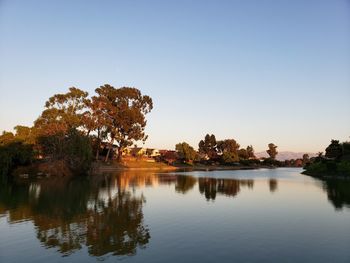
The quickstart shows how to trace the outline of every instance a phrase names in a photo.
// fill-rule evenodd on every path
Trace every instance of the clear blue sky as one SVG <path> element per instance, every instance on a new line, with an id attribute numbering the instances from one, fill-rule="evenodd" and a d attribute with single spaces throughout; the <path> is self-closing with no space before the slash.
<path id="1" fill-rule="evenodd" d="M 91 94 L 100 85 L 108 83 L 116 87 L 125 86 L 134 86 L 154 99 L 154 109 L 148 117 L 147 131 L 149 139 L 145 146 L 173 149 L 176 142 L 186 141 L 197 148 L 198 142 L 207 133 L 214 133 L 218 139 L 235 138 L 242 146 L 253 145 L 257 151 L 266 149 L 268 143 L 273 142 L 279 146 L 279 150 L 306 151 L 316 152 L 324 149 L 332 138 L 348 141 L 350 134 L 350 2 L 345 0 L 255 1 L 199 1 L 62 1 L 0 0 L 0 130 L 10 130 L 17 124 L 30 125 L 39 115 L 47 98 L 56 93 L 64 93 L 71 85 L 86 90 Z"/>

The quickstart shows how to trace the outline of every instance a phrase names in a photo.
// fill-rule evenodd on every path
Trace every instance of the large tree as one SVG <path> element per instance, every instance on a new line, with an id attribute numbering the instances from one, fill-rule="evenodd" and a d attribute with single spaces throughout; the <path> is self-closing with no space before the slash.
<path id="1" fill-rule="evenodd" d="M 136 141 L 144 141 L 148 138 L 144 131 L 147 122 L 145 116 L 148 113 L 152 110 L 153 106 L 152 100 L 149 96 L 140 94 L 142 93 L 137 88 L 123 87 L 117 89 L 107 84 L 95 90 L 98 95 L 96 99 L 102 106 L 102 111 L 99 115 L 103 116 L 102 120 L 102 126 L 106 127 L 106 129 L 110 142 L 110 146 L 106 158 L 107 161 L 108 159 L 110 151 L 115 142 L 117 145 L 117 157 L 120 162 L 123 150 L 127 147 L 132 145 Z"/>
<path id="2" fill-rule="evenodd" d="M 276 160 L 275 159 L 278 153 L 276 149 L 277 149 L 277 146 L 272 143 L 269 143 L 268 146 L 269 149 L 266 151 L 272 160 Z"/>
<path id="3" fill-rule="evenodd" d="M 325 153 L 326 151 L 325 156 L 328 158 L 336 159 L 341 157 L 343 152 L 342 146 L 339 142 L 339 140 L 331 140 L 331 144 L 326 148 Z"/>
<path id="4" fill-rule="evenodd" d="M 217 142 L 214 134 L 210 134 L 212 135 L 207 134 L 204 139 L 205 140 L 201 140 L 198 145 L 199 147 L 199 151 L 202 155 L 203 154 L 207 155 L 208 158 L 212 160 L 217 158 Z"/>
<path id="5" fill-rule="evenodd" d="M 191 162 L 194 160 L 195 160 L 197 153 L 192 146 L 185 142 L 183 142 L 181 143 L 176 144 L 175 148 L 179 156 L 183 161 L 187 162 Z"/>
<path id="6" fill-rule="evenodd" d="M 246 149 L 248 154 L 248 158 L 255 159 L 256 157 L 254 151 L 254 149 L 252 145 L 246 147 L 248 148 Z"/>
<path id="7" fill-rule="evenodd" d="M 238 150 L 240 146 L 234 139 L 226 139 L 222 141 L 218 141 L 217 145 L 218 151 L 221 155 L 223 161 L 226 163 L 236 162 L 239 161 L 238 152 Z"/>

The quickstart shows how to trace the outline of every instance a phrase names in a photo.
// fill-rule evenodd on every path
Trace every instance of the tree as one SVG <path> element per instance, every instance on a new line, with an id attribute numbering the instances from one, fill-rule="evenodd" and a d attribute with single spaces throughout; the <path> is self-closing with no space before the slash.
<path id="1" fill-rule="evenodd" d="M 142 95 L 140 91 L 136 88 L 124 87 L 117 89 L 107 84 L 95 90 L 98 95 L 97 101 L 102 105 L 101 111 L 102 121 L 99 127 L 104 126 L 106 129 L 110 142 L 110 146 L 106 157 L 106 161 L 108 160 L 109 154 L 114 142 L 117 142 L 117 149 L 118 153 L 117 157 L 119 162 L 121 160 L 123 151 L 126 147 L 130 146 L 136 141 L 140 140 L 145 141 L 148 137 L 144 131 L 147 121 L 146 123 L 145 115 L 151 111 L 153 107 L 152 99 L 146 95 Z"/>
<path id="2" fill-rule="evenodd" d="M 21 141 L 17 140 L 12 140 L 14 141 L 9 141 L 5 144 L 0 145 L 0 179 L 7 181 L 6 179 L 12 170 L 18 166 L 23 165 L 29 165 L 33 161 L 34 157 L 34 153 L 32 145 L 25 144 Z"/>
<path id="3" fill-rule="evenodd" d="M 51 135 L 60 133 L 65 134 L 71 129 L 79 128 L 83 126 L 83 114 L 86 107 L 86 101 L 88 93 L 74 87 L 71 87 L 67 93 L 63 94 L 57 94 L 49 98 L 49 99 L 45 104 L 45 109 L 42 113 L 40 117 L 35 121 L 34 125 L 41 135 Z"/>
<path id="4" fill-rule="evenodd" d="M 214 134 L 209 135 L 208 133 L 205 137 L 205 139 L 200 141 L 198 147 L 199 145 L 199 152 L 208 156 L 208 158 L 212 160 L 217 158 L 217 142 Z"/>
<path id="5" fill-rule="evenodd" d="M 70 170 L 76 173 L 85 174 L 89 169 L 91 164 L 92 158 L 92 152 L 90 139 L 87 137 L 80 131 L 76 129 L 71 129 L 63 137 L 61 134 L 45 135 L 37 137 L 37 142 L 40 146 L 41 152 L 43 155 L 51 160 L 63 160 Z"/>
<path id="6" fill-rule="evenodd" d="M 252 145 L 248 146 L 247 147 L 246 151 L 247 149 L 248 158 L 255 159 L 256 159 L 255 152 L 254 154 L 254 149 Z"/>
<path id="7" fill-rule="evenodd" d="M 230 163 L 239 161 L 238 152 L 238 150 L 240 146 L 234 139 L 226 139 L 222 141 L 218 141 L 217 145 L 218 151 L 221 155 L 221 159 L 226 163 Z"/>
<path id="8" fill-rule="evenodd" d="M 238 155 L 240 159 L 248 159 L 249 157 L 247 150 L 243 148 L 242 148 L 238 150 Z"/>
<path id="9" fill-rule="evenodd" d="M 112 124 L 109 118 L 107 105 L 108 101 L 102 96 L 94 96 L 90 99 L 86 100 L 86 104 L 88 108 L 84 113 L 83 117 L 85 129 L 87 130 L 87 134 L 90 134 L 91 131 L 95 131 L 96 135 L 95 140 L 93 140 L 96 152 L 95 159 L 98 160 L 99 158 L 99 153 L 101 145 L 102 140 L 107 138 L 108 128 Z"/>
<path id="10" fill-rule="evenodd" d="M 304 167 L 308 162 L 309 164 L 310 160 L 309 155 L 305 153 L 304 155 L 303 153 L 302 159 L 302 163 Z"/>
<path id="11" fill-rule="evenodd" d="M 30 127 L 19 125 L 18 125 L 14 127 L 15 132 L 16 131 L 15 135 L 15 139 L 24 143 L 27 144 L 35 145 L 37 134 L 37 132 L 35 128 L 34 127 Z"/>
<path id="12" fill-rule="evenodd" d="M 183 142 L 181 143 L 176 144 L 175 148 L 180 158 L 181 159 L 186 162 L 191 162 L 194 160 L 195 160 L 197 153 L 192 146 L 185 142 Z"/>
<path id="13" fill-rule="evenodd" d="M 341 157 L 343 152 L 342 146 L 339 142 L 339 140 L 331 140 L 331 144 L 327 147 L 325 151 L 326 151 L 325 156 L 328 158 L 337 159 Z"/>
<path id="14" fill-rule="evenodd" d="M 9 132 L 3 131 L 2 135 L 0 135 L 0 146 L 4 146 L 12 142 L 14 142 L 15 138 L 15 135 L 11 132 Z"/>
<path id="15" fill-rule="evenodd" d="M 277 146 L 272 143 L 270 143 L 269 145 L 268 143 L 268 148 L 270 148 L 266 151 L 272 160 L 275 160 L 276 156 L 278 153 L 276 149 L 277 149 Z"/>

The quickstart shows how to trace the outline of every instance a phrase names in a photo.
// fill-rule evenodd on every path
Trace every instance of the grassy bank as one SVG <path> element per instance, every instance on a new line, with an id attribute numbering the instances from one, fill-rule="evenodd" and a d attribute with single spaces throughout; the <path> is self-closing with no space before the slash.
<path id="1" fill-rule="evenodd" d="M 97 173 L 106 172 L 110 172 L 124 170 L 133 170 L 156 171 L 171 171 L 194 170 L 200 171 L 223 170 L 245 170 L 265 168 L 276 168 L 271 166 L 256 166 L 238 165 L 232 166 L 226 165 L 214 165 L 196 164 L 179 164 L 169 165 L 165 163 L 161 162 L 149 162 L 142 160 L 134 160 L 132 161 L 125 161 L 121 163 L 115 162 L 103 163 L 105 162 L 95 162 L 93 165 L 92 174 Z"/>

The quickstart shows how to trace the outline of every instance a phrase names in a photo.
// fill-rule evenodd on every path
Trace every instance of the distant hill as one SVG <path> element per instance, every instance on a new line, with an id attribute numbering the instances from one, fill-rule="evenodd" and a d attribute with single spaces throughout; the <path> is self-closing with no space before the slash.
<path id="1" fill-rule="evenodd" d="M 281 151 L 283 152 L 278 152 L 276 159 L 282 161 L 291 159 L 295 159 L 302 158 L 303 154 L 305 154 L 305 152 L 299 152 Z M 256 156 L 260 158 L 263 157 L 268 157 L 268 155 L 265 150 L 264 152 L 259 152 L 255 153 Z M 306 152 L 308 153 L 310 158 L 316 156 L 316 153 L 310 153 Z"/>

